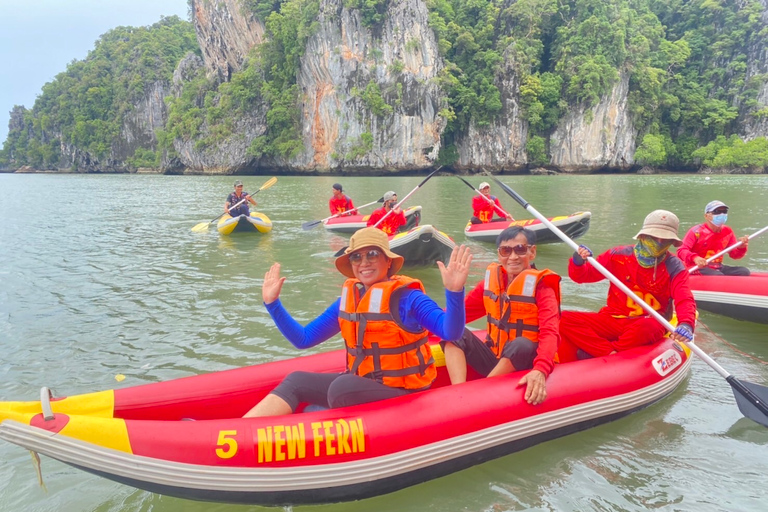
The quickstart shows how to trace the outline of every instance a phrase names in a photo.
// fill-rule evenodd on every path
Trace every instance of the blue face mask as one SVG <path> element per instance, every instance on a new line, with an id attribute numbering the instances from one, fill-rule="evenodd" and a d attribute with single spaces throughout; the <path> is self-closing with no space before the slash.
<path id="1" fill-rule="evenodd" d="M 719 227 L 724 225 L 726 223 L 728 215 L 726 214 L 715 214 L 717 215 L 713 215 L 712 222 L 714 225 Z"/>

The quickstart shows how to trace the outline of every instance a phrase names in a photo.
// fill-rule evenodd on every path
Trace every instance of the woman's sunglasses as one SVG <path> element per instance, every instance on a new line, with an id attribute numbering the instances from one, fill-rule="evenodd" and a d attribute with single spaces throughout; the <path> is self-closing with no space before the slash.
<path id="1" fill-rule="evenodd" d="M 372 264 L 376 263 L 382 255 L 382 252 L 376 249 L 370 249 L 364 253 L 362 252 L 354 252 L 349 255 L 349 260 L 352 265 L 360 265 L 364 257 Z"/>
<path id="2" fill-rule="evenodd" d="M 505 257 L 510 256 L 513 252 L 518 255 L 521 256 L 525 255 L 528 251 L 529 245 L 519 244 L 515 246 L 502 246 L 498 247 L 498 252 L 500 256 Z"/>

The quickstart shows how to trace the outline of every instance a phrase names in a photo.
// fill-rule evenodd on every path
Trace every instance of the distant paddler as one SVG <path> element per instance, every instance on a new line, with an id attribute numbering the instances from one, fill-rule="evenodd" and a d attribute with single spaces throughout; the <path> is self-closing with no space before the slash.
<path id="1" fill-rule="evenodd" d="M 473 215 L 469 221 L 473 224 L 491 223 L 495 211 L 500 214 L 507 220 L 512 221 L 513 217 L 503 210 L 499 202 L 498 198 L 490 194 L 490 184 L 487 182 L 481 182 L 477 190 L 479 195 L 474 196 L 472 202 Z M 498 217 L 495 221 L 501 221 Z"/>
<path id="2" fill-rule="evenodd" d="M 229 194 L 225 203 L 224 208 L 225 212 L 234 218 L 243 215 L 249 216 L 250 214 L 248 202 L 255 207 L 257 203 L 248 193 L 243 190 L 243 185 L 242 181 L 238 180 L 234 182 L 234 192 Z"/>
<path id="3" fill-rule="evenodd" d="M 723 264 L 723 255 L 712 258 L 728 246 L 740 243 L 729 251 L 729 256 L 734 259 L 741 259 L 746 255 L 750 236 L 744 236 L 737 238 L 731 228 L 726 225 L 729 208 L 726 204 L 718 200 L 713 200 L 706 205 L 704 214 L 705 222 L 692 227 L 683 238 L 682 244 L 677 251 L 677 255 L 687 267 L 695 266 L 694 273 L 707 275 L 749 276 L 751 271 L 747 268 L 740 266 L 729 266 Z"/>

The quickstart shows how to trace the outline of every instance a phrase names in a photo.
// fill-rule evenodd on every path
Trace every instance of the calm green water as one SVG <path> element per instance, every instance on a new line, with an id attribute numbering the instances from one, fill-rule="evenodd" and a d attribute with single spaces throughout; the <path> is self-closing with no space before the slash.
<path id="1" fill-rule="evenodd" d="M 323 311 L 336 295 L 343 279 L 334 269 L 331 257 L 348 239 L 322 230 L 301 231 L 302 222 L 325 217 L 332 183 L 340 180 L 358 205 L 375 200 L 391 188 L 402 197 L 423 178 L 280 178 L 275 186 L 256 195 L 260 209 L 273 220 L 271 235 L 220 237 L 214 228 L 203 234 L 191 233 L 190 227 L 218 215 L 234 179 L 217 177 L 0 175 L 0 400 L 33 400 L 45 384 L 61 396 L 140 384 L 291 357 L 298 353 L 278 333 L 261 304 L 260 282 L 271 263 L 280 261 L 288 278 L 281 298 L 298 320 L 307 321 Z M 312 508 L 319 511 L 648 510 L 765 510 L 768 463 L 768 430 L 741 417 L 728 385 L 711 368 L 696 360 L 690 378 L 671 397 L 626 419 L 535 447 L 419 486 L 361 502 Z M 704 204 L 718 198 L 731 205 L 729 223 L 740 234 L 750 234 L 768 223 L 768 177 L 632 176 L 510 177 L 503 178 L 543 214 L 554 215 L 586 210 L 593 212 L 592 229 L 581 239 L 596 252 L 631 241 L 648 211 L 662 207 L 678 213 L 684 230 L 701 220 Z M 39 488 L 28 452 L 0 441 L 0 511 L 226 511 L 263 509 L 190 502 L 140 491 L 93 476 L 44 457 L 42 466 L 48 493 Z M 734 349 L 768 361 L 768 327 L 703 313 L 698 343 L 731 373 L 753 382 L 768 384 L 768 367 Z M 408 201 L 424 206 L 422 223 L 432 223 L 462 243 L 472 192 L 455 177 L 434 177 Z M 563 286 L 564 307 L 595 310 L 603 304 L 607 285 L 576 286 L 565 278 Z M 538 263 L 564 274 L 570 250 L 563 245 L 540 246 Z M 768 271 L 768 235 L 754 240 L 744 262 L 754 270 Z M 476 257 L 471 282 L 477 282 L 493 257 L 492 246 L 469 242 Z M 408 273 L 423 280 L 432 296 L 443 303 L 438 270 L 422 269 Z M 501 204 L 517 218 L 530 217 L 504 196 Z M 245 177 L 246 190 L 256 190 L 268 177 Z M 339 345 L 329 342 L 311 351 L 329 350 Z"/>

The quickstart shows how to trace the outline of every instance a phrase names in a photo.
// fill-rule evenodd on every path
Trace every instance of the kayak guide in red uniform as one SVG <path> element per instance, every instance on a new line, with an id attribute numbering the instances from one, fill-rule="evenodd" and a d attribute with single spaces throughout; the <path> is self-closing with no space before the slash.
<path id="1" fill-rule="evenodd" d="M 396 234 L 400 228 L 406 224 L 406 219 L 404 214 L 398 206 L 376 227 L 390 236 Z M 393 191 L 388 191 L 383 195 L 384 202 L 382 207 L 372 212 L 367 222 L 368 227 L 375 226 L 377 222 L 387 214 L 397 203 L 397 194 Z"/>
<path id="2" fill-rule="evenodd" d="M 332 185 L 333 196 L 329 201 L 329 208 L 332 215 L 343 213 L 347 215 L 356 215 L 357 211 L 354 206 L 353 202 L 350 197 L 344 194 L 342 188 L 342 184 L 336 183 Z"/>
<path id="3" fill-rule="evenodd" d="M 238 180 L 234 182 L 234 192 L 229 194 L 224 207 L 225 211 L 233 218 L 243 214 L 247 216 L 250 214 L 248 203 L 257 206 L 256 202 L 248 193 L 243 191 L 243 185 L 242 181 Z M 244 199 L 245 197 L 246 201 L 236 207 L 232 207 Z"/>
<path id="4" fill-rule="evenodd" d="M 304 403 L 325 407 L 343 407 L 400 396 L 428 389 L 437 375 L 428 341 L 429 331 L 452 340 L 460 338 L 465 324 L 463 301 L 465 284 L 472 258 L 468 248 L 463 246 L 454 248 L 447 266 L 438 261 L 446 296 L 446 311 L 426 295 L 420 281 L 397 274 L 403 263 L 403 258 L 390 250 L 387 235 L 378 229 L 362 228 L 351 237 L 349 247 L 335 262 L 338 271 L 349 278 L 343 286 L 341 296 L 320 316 L 305 326 L 298 324 L 281 304 L 279 295 L 286 278 L 280 276 L 280 263 L 275 263 L 265 275 L 262 291 L 265 306 L 282 334 L 297 348 L 310 348 L 342 332 L 347 351 L 347 370 L 341 374 L 292 372 L 271 392 L 244 416 L 257 417 L 290 414 Z"/>
<path id="5" fill-rule="evenodd" d="M 679 325 L 671 337 L 679 341 L 693 340 L 696 306 L 688 281 L 689 275 L 682 261 L 669 251 L 670 245 L 678 246 L 682 243 L 678 237 L 679 220 L 671 211 L 655 210 L 646 217 L 642 228 L 636 236 L 637 244 L 612 248 L 597 257 L 597 261 L 664 317 L 671 320 L 674 307 Z M 657 343 L 663 339 L 666 331 L 664 326 L 652 317 L 616 286 L 610 283 L 606 306 L 596 313 L 590 312 L 563 311 L 560 324 L 561 343 L 558 349 L 559 362 L 566 362 L 589 356 L 595 357 L 604 356 L 638 346 Z M 606 278 L 586 260 L 593 254 L 586 246 L 581 246 L 569 261 L 568 272 L 570 278 L 577 283 L 589 283 L 601 281 Z M 578 353 L 579 349 L 587 354 Z"/>
<path id="6" fill-rule="evenodd" d="M 482 196 L 478 195 L 474 196 L 472 201 L 473 217 L 469 220 L 473 224 L 478 224 L 491 222 L 495 211 L 498 216 L 499 215 L 510 221 L 514 220 L 511 216 L 505 213 L 501 207 L 498 198 L 490 194 L 490 184 L 486 182 L 482 182 L 477 189 L 481 192 Z M 501 218 L 497 218 L 492 221 L 501 221 Z M 489 200 L 493 200 L 493 205 Z"/>
<path id="7" fill-rule="evenodd" d="M 694 226 L 687 233 L 683 239 L 682 245 L 677 251 L 677 255 L 687 267 L 698 266 L 698 270 L 693 273 L 709 275 L 750 276 L 749 268 L 738 266 L 723 265 L 723 255 L 707 264 L 706 260 L 710 257 L 735 244 L 739 241 L 744 244 L 731 250 L 728 254 L 732 259 L 741 259 L 747 254 L 749 237 L 745 235 L 737 239 L 732 229 L 725 225 L 728 215 L 729 207 L 723 202 L 716 200 L 707 204 L 705 208 L 705 223 Z"/>
<path id="8" fill-rule="evenodd" d="M 560 339 L 559 329 L 560 307 L 560 276 L 549 270 L 537 270 L 532 264 L 536 256 L 535 233 L 518 225 L 502 230 L 497 239 L 498 263 L 491 263 L 486 270 L 485 280 L 478 283 L 465 299 L 465 311 L 467 323 L 486 316 L 488 323 L 486 340 L 481 340 L 466 328 L 461 340 L 441 342 L 445 353 L 446 365 L 452 384 L 466 382 L 467 363 L 477 372 L 489 378 L 521 370 L 531 370 L 518 381 L 518 386 L 526 385 L 525 400 L 535 406 L 546 399 L 546 379 L 554 368 L 554 359 Z"/>

